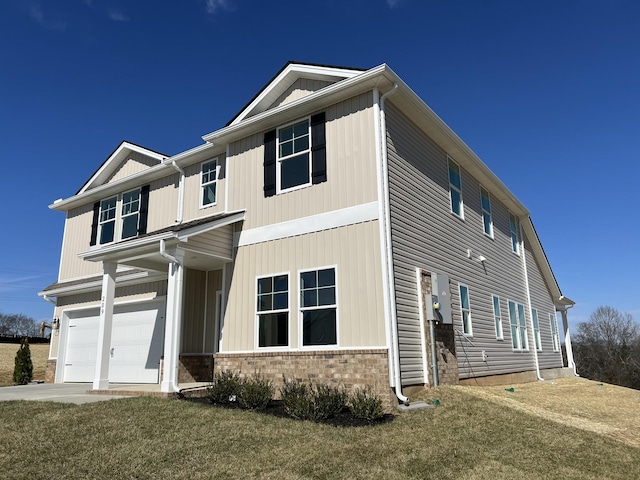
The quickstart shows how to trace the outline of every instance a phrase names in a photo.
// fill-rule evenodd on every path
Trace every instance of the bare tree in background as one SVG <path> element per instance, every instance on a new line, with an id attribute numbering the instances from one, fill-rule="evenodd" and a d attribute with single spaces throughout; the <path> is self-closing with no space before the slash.
<path id="1" fill-rule="evenodd" d="M 0 313 L 0 335 L 11 336 L 39 336 L 39 330 L 33 318 L 27 316 L 23 314 L 4 314 Z"/>
<path id="2" fill-rule="evenodd" d="M 630 314 L 620 312 L 611 306 L 600 306 L 590 316 L 588 321 L 579 323 L 577 334 L 574 338 L 574 355 L 578 371 L 580 375 L 590 379 L 632 388 L 640 389 L 640 326 L 635 322 Z"/>

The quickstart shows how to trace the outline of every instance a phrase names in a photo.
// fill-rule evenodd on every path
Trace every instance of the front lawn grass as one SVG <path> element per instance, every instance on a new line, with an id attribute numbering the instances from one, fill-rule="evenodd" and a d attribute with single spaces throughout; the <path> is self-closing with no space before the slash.
<path id="1" fill-rule="evenodd" d="M 371 478 L 398 479 L 606 479 L 640 478 L 640 450 L 595 433 L 577 429 L 472 395 L 459 388 L 442 387 L 430 391 L 430 396 L 440 399 L 441 405 L 433 410 L 422 410 L 398 415 L 394 421 L 370 427 L 341 428 L 233 409 L 226 409 L 195 402 L 146 398 L 133 398 L 81 405 L 34 402 L 0 402 L 0 470 L 2 478 L 23 479 L 93 479 L 118 478 L 157 479 L 260 478 L 285 480 L 318 478 L 337 479 Z"/>
<path id="2" fill-rule="evenodd" d="M 15 356 L 21 344 L 4 343 L 0 343 L 0 387 L 5 386 L 13 385 L 13 375 L 15 364 Z M 33 380 L 44 380 L 45 376 L 45 372 L 49 350 L 49 344 L 29 344 L 33 366 Z"/>

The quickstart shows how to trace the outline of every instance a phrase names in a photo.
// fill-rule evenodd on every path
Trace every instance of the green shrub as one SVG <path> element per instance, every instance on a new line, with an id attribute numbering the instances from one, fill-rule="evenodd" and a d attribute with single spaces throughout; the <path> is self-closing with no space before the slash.
<path id="1" fill-rule="evenodd" d="M 383 417 L 385 413 L 383 408 L 381 399 L 371 391 L 370 386 L 355 390 L 350 396 L 348 403 L 353 416 L 372 422 Z"/>
<path id="2" fill-rule="evenodd" d="M 239 375 L 230 371 L 224 370 L 215 374 L 212 383 L 207 389 L 207 395 L 209 399 L 213 404 L 222 405 L 232 405 L 236 403 L 241 392 L 242 385 L 242 381 Z"/>
<path id="3" fill-rule="evenodd" d="M 33 378 L 33 367 L 29 345 L 27 337 L 23 337 L 19 348 L 15 357 L 15 365 L 13 375 L 13 382 L 18 385 L 27 385 Z"/>
<path id="4" fill-rule="evenodd" d="M 280 390 L 285 412 L 289 415 L 295 418 L 305 420 L 311 420 L 315 422 L 323 421 L 341 412 L 346 405 L 347 395 L 343 388 L 319 384 L 315 386 L 309 385 L 297 380 L 290 381 L 286 380 Z"/>
<path id="5" fill-rule="evenodd" d="M 272 399 L 274 392 L 274 388 L 272 382 L 263 378 L 259 375 L 255 375 L 255 376 L 243 379 L 240 386 L 240 391 L 238 397 L 239 404 L 243 408 L 254 410 L 264 410 Z"/>

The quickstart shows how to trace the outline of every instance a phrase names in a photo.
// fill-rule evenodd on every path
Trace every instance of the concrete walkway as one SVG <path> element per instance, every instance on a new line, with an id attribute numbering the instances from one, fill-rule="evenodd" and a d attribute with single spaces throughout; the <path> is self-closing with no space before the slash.
<path id="1" fill-rule="evenodd" d="M 79 404 L 98 402 L 102 401 L 127 397 L 127 395 L 111 395 L 105 394 L 99 395 L 86 393 L 91 389 L 92 385 L 88 383 L 66 383 L 64 384 L 33 384 L 17 386 L 0 387 L 0 401 L 20 400 L 41 401 L 51 401 L 55 402 Z M 134 396 L 133 391 L 131 396 Z"/>

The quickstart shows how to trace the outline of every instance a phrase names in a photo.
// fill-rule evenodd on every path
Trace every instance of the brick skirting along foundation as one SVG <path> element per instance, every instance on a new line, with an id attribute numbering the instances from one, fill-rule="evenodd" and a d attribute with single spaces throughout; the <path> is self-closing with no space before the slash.
<path id="1" fill-rule="evenodd" d="M 225 370 L 237 372 L 242 376 L 258 373 L 263 377 L 272 380 L 276 389 L 276 399 L 279 395 L 279 388 L 285 379 L 297 379 L 307 382 L 325 384 L 344 385 L 349 392 L 355 387 L 368 385 L 383 401 L 383 405 L 391 407 L 391 393 L 389 385 L 388 354 L 387 349 L 377 349 L 373 350 L 364 350 L 308 352 L 269 352 L 234 354 L 219 353 L 215 355 L 214 365 L 216 373 Z"/>
<path id="2" fill-rule="evenodd" d="M 211 382 L 213 377 L 213 355 L 197 355 L 199 354 L 190 355 L 186 354 L 179 357 L 178 380 L 179 384 L 185 383 L 206 382 Z M 163 381 L 164 365 L 164 356 L 160 361 L 160 378 L 159 383 Z"/>
<path id="3" fill-rule="evenodd" d="M 45 371 L 45 383 L 54 383 L 55 381 L 55 374 L 57 362 L 57 360 L 53 359 L 48 359 Z"/>

